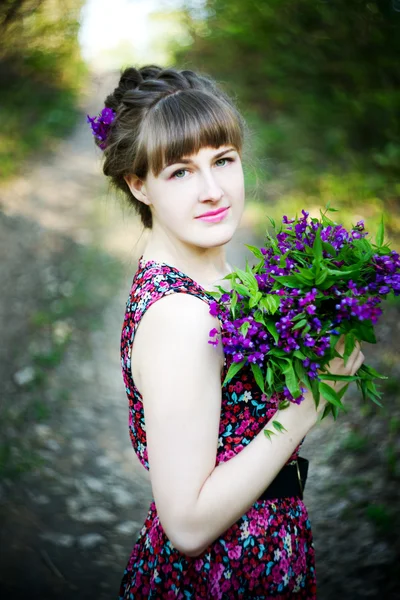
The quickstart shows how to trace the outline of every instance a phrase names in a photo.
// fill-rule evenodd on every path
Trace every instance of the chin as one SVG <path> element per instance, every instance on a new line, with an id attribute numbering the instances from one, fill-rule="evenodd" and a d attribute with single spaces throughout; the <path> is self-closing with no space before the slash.
<path id="1" fill-rule="evenodd" d="M 232 238 L 237 228 L 231 225 L 227 225 L 213 228 L 208 231 L 209 232 L 205 232 L 200 236 L 195 236 L 198 238 L 192 242 L 198 247 L 207 248 L 218 247 L 227 244 Z"/>

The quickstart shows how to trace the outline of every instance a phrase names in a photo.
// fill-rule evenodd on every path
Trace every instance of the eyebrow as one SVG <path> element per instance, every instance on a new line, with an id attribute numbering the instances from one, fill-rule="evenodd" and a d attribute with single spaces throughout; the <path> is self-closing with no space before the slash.
<path id="1" fill-rule="evenodd" d="M 165 166 L 163 170 L 175 164 L 189 164 L 193 162 L 191 159 L 181 158 L 179 158 L 179 159 L 169 163 Z M 224 155 L 225 154 L 232 151 L 236 151 L 236 149 L 232 147 L 224 150 L 218 153 L 211 158 L 216 159 L 217 159 Z"/>

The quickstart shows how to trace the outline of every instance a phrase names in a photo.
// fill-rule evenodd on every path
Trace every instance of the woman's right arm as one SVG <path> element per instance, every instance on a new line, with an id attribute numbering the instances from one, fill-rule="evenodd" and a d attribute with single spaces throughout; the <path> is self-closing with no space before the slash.
<path id="1" fill-rule="evenodd" d="M 135 336 L 135 355 L 139 357 L 140 389 L 144 404 L 148 453 L 153 494 L 161 523 L 172 544 L 185 555 L 197 556 L 246 512 L 273 480 L 303 438 L 315 424 L 318 416 L 311 393 L 307 393 L 304 401 L 299 406 L 294 404 L 274 416 L 287 430 L 269 440 L 262 431 L 236 456 L 216 466 L 216 461 L 221 405 L 221 385 L 220 380 L 223 357 L 221 345 L 214 347 L 208 343 L 208 333 L 216 324 L 216 319 L 210 316 L 207 304 L 197 298 L 184 294 L 174 294 L 157 301 L 145 314 Z M 333 372 L 350 372 L 351 368 L 359 368 L 360 355 L 353 355 L 346 366 Z M 322 410 L 325 403 L 322 398 L 318 411 Z"/>

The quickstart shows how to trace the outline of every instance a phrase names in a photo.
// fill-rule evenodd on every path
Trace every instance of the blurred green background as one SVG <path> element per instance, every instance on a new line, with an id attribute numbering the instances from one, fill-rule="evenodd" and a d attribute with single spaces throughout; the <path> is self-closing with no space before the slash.
<path id="1" fill-rule="evenodd" d="M 324 205 L 328 202 L 341 209 L 344 220 L 358 214 L 360 205 L 372 231 L 382 211 L 387 217 L 387 233 L 394 238 L 400 230 L 399 202 L 400 128 L 400 71 L 398 67 L 400 52 L 400 8 L 395 0 L 365 1 L 287 0 L 148 1 L 154 31 L 152 41 L 140 52 L 132 43 L 138 33 L 133 16 L 131 39 L 119 39 L 111 27 L 105 37 L 114 37 L 113 47 L 103 52 L 97 64 L 118 66 L 157 61 L 201 70 L 214 76 L 235 99 L 247 118 L 249 129 L 246 175 L 249 203 L 255 203 L 255 215 L 267 205 L 270 216 L 279 216 L 282 202 L 292 212 L 303 206 Z M 39 149 L 50 146 L 55 138 L 66 134 L 77 123 L 79 99 L 93 65 L 81 57 L 79 39 L 83 0 L 6 0 L 0 4 L 0 73 L 2 126 L 0 133 L 0 180 L 4 180 L 17 172 L 23 159 Z M 92 2 L 87 3 L 105 18 L 118 11 L 119 4 Z M 130 5 L 133 10 L 144 3 L 131 0 L 120 4 Z"/>
<path id="2" fill-rule="evenodd" d="M 4 0 L 0 5 L 0 87 L 1 91 L 0 108 L 1 121 L 0 138 L 0 181 L 4 181 L 21 169 L 21 162 L 38 149 L 50 148 L 53 140 L 69 132 L 76 123 L 78 117 L 77 102 L 88 71 L 80 55 L 78 40 L 79 21 L 83 0 Z"/>
<path id="3" fill-rule="evenodd" d="M 102 109 L 104 99 L 117 83 L 121 68 L 152 63 L 198 70 L 213 76 L 234 99 L 249 125 L 244 158 L 247 209 L 233 249 L 234 265 L 244 258 L 243 243 L 261 244 L 269 216 L 279 222 L 283 214 L 293 216 L 303 208 L 316 217 L 329 201 L 337 221 L 347 226 L 363 218 L 372 239 L 383 214 L 387 240 L 395 250 L 400 248 L 400 0 L 5 0 L 0 3 L 0 278 L 2 283 L 0 373 L 3 386 L 0 407 L 0 549 L 0 594 L 15 599 L 26 597 L 63 600 L 108 600 L 115 596 L 133 541 L 143 522 L 152 492 L 136 465 L 127 432 L 126 397 L 120 372 L 119 337 L 124 306 L 143 236 L 136 217 L 111 201 L 101 170 L 101 153 L 96 149 L 85 117 Z M 367 362 L 389 377 L 382 384 L 385 409 L 362 405 L 356 394 L 349 394 L 348 413 L 307 435 L 304 453 L 311 461 L 306 493 L 315 539 L 320 600 L 398 599 L 400 443 L 400 364 L 399 359 L 400 297 L 388 301 L 377 329 L 378 347 L 366 345 Z"/>

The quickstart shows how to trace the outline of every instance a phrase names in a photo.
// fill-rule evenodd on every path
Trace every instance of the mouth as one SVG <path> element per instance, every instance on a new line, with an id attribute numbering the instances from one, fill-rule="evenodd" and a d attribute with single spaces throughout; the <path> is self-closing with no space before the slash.
<path id="1" fill-rule="evenodd" d="M 224 207 L 214 211 L 210 211 L 199 216 L 200 217 L 195 217 L 198 219 L 207 221 L 212 222 L 217 222 L 225 218 L 226 214 L 228 213 L 229 207 L 228 205 L 228 207 Z"/>

